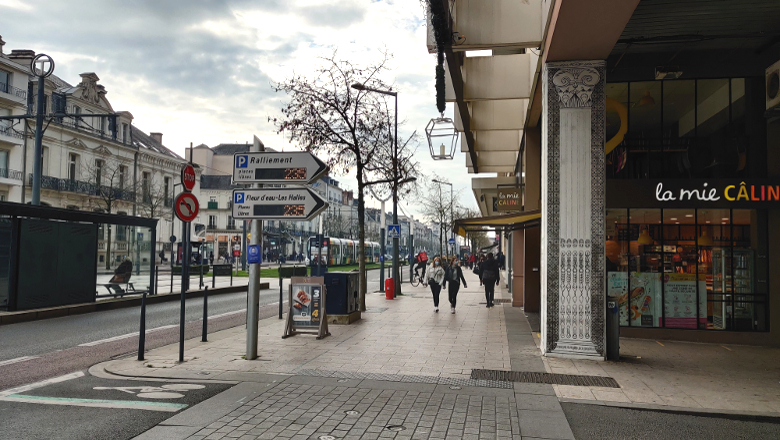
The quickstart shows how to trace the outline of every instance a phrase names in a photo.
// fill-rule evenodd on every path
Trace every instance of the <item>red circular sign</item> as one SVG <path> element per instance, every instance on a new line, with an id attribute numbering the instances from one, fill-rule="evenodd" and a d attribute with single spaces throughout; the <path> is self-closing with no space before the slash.
<path id="1" fill-rule="evenodd" d="M 184 187 L 187 191 L 191 191 L 195 187 L 196 177 L 195 170 L 193 166 L 188 164 L 183 167 L 181 174 L 181 182 Z"/>
<path id="2" fill-rule="evenodd" d="M 183 222 L 191 222 L 197 217 L 199 210 L 199 204 L 195 196 L 187 192 L 182 192 L 176 198 L 174 204 L 175 215 Z"/>

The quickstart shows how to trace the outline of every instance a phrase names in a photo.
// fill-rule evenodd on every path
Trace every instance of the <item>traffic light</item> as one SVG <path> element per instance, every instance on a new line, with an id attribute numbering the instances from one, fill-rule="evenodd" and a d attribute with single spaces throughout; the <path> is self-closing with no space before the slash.
<path id="1" fill-rule="evenodd" d="M 233 243 L 238 243 L 240 240 L 240 236 L 236 235 L 235 234 L 232 238 Z"/>

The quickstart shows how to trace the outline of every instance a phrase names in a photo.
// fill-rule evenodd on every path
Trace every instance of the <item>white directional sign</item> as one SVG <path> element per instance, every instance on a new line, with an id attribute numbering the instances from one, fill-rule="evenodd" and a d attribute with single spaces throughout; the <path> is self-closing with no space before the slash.
<path id="1" fill-rule="evenodd" d="M 245 189 L 233 191 L 233 199 L 232 214 L 234 219 L 305 220 L 311 219 L 329 205 L 317 194 L 307 188 L 284 188 L 280 189 Z"/>
<path id="2" fill-rule="evenodd" d="M 234 155 L 233 183 L 280 183 L 307 184 L 313 182 L 329 170 L 327 165 L 315 156 L 308 152 L 253 152 L 251 153 L 238 153 Z"/>

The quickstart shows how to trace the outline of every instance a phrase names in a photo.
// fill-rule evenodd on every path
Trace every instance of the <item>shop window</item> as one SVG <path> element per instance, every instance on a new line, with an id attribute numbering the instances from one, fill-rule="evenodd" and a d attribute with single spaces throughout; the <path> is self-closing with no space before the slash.
<path id="1" fill-rule="evenodd" d="M 620 326 L 714 330 L 767 331 L 768 272 L 766 239 L 758 238 L 766 223 L 766 212 L 751 210 L 710 209 L 706 210 L 683 209 L 607 209 L 606 216 L 607 292 L 609 296 L 619 296 Z"/>
<path id="2" fill-rule="evenodd" d="M 635 82 L 629 84 L 629 120 L 627 140 L 628 153 L 631 157 L 628 171 L 635 178 L 645 178 L 658 177 L 661 169 L 662 153 L 663 148 L 662 141 L 662 83 L 657 81 L 650 82 Z"/>
<path id="3" fill-rule="evenodd" d="M 691 167 L 690 156 L 694 147 L 695 133 L 695 90 L 696 84 L 694 80 L 680 80 L 676 81 L 663 81 L 663 137 L 664 155 L 662 175 L 675 178 L 691 178 Z"/>

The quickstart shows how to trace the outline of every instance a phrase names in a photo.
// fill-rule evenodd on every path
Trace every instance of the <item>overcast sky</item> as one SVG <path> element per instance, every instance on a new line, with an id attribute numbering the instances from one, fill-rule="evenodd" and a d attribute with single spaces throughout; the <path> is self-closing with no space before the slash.
<path id="1" fill-rule="evenodd" d="M 74 85 L 80 82 L 79 73 L 96 72 L 108 93 L 107 97 L 116 111 L 128 110 L 135 116 L 134 124 L 145 132 L 163 132 L 163 144 L 182 155 L 190 142 L 214 146 L 220 143 L 247 142 L 256 134 L 267 147 L 293 149 L 266 119 L 277 115 L 287 95 L 274 92 L 270 84 L 296 73 L 310 76 L 321 55 L 329 55 L 336 48 L 340 57 L 367 64 L 379 58 L 379 50 L 386 48 L 395 56 L 387 82 L 395 83 L 399 92 L 399 117 L 408 123 L 398 137 L 403 139 L 416 129 L 421 135 L 428 121 L 436 115 L 434 81 L 435 56 L 427 53 L 423 10 L 419 0 L 164 0 L 150 1 L 132 0 L 0 0 L 0 34 L 6 42 L 5 53 L 17 48 L 50 54 L 56 62 L 56 75 Z M 435 172 L 453 182 L 462 193 L 460 202 L 476 209 L 463 153 L 458 151 L 454 161 L 431 161 L 424 135 L 417 154 L 425 173 Z M 348 189 L 357 188 L 352 176 L 334 176 Z M 401 207 L 411 214 L 419 213 L 419 208 L 408 202 Z M 447 115 L 452 117 L 453 105 L 448 103 Z"/>

